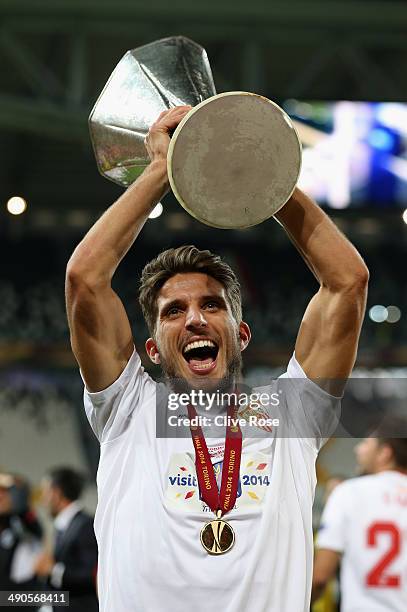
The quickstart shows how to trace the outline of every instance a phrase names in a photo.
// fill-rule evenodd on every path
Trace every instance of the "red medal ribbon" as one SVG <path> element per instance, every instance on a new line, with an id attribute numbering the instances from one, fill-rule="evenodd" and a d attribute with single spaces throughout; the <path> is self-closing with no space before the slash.
<path id="1" fill-rule="evenodd" d="M 221 517 L 232 509 L 236 501 L 239 479 L 242 444 L 242 434 L 234 405 L 228 407 L 225 446 L 220 493 L 218 489 L 211 459 L 202 429 L 198 424 L 196 427 L 190 426 L 192 438 L 195 450 L 195 464 L 200 493 L 203 500 L 214 513 L 221 509 Z M 197 413 L 193 405 L 188 405 L 188 413 L 191 420 L 195 417 L 198 422 Z"/>

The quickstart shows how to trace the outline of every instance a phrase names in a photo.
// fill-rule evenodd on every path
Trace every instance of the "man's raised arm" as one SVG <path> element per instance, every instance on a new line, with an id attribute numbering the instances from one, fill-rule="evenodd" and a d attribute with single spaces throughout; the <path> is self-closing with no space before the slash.
<path id="1" fill-rule="evenodd" d="M 103 215 L 93 226 L 75 250 L 68 263 L 66 277 L 66 304 L 73 351 L 82 371 L 87 386 L 90 391 L 98 391 L 107 387 L 117 379 L 127 364 L 133 349 L 132 331 L 123 304 L 111 286 L 111 280 L 119 264 L 137 237 L 153 208 L 169 189 L 166 163 L 170 133 L 190 110 L 188 105 L 163 112 L 150 130 L 145 143 L 152 162 L 139 178 Z"/>
<path id="2" fill-rule="evenodd" d="M 369 273 L 367 268 L 358 252 L 322 210 L 313 201 L 297 188 L 288 202 L 276 215 L 278 219 L 316 277 L 320 285 L 319 290 L 309 303 L 301 324 L 295 347 L 296 357 L 308 377 L 312 379 L 325 379 L 320 384 L 336 395 L 341 393 L 344 381 L 348 378 L 355 362 L 358 342 L 365 311 Z"/>

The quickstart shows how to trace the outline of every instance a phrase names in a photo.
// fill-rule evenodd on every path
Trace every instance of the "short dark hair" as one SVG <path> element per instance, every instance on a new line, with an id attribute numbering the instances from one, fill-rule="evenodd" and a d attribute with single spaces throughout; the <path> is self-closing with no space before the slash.
<path id="1" fill-rule="evenodd" d="M 150 334 L 154 336 L 156 329 L 156 324 L 158 312 L 157 301 L 158 293 L 167 280 L 178 273 L 196 272 L 206 274 L 221 283 L 225 289 L 227 299 L 235 319 L 239 324 L 242 319 L 241 291 L 239 282 L 231 267 L 218 256 L 207 250 L 200 250 L 191 244 L 175 248 L 171 248 L 161 253 L 146 265 L 142 271 L 139 294 L 139 300 Z"/>
<path id="2" fill-rule="evenodd" d="M 378 441 L 380 445 L 386 445 L 391 448 L 396 466 L 404 470 L 407 470 L 407 438 L 383 438 L 379 437 Z"/>
<path id="3" fill-rule="evenodd" d="M 375 432 L 375 436 L 377 438 L 380 445 L 387 445 L 391 448 L 396 466 L 404 470 L 407 470 L 407 437 L 402 437 L 407 435 L 407 419 L 397 415 L 390 415 L 385 417 Z"/>
<path id="4" fill-rule="evenodd" d="M 75 501 L 81 496 L 85 483 L 85 477 L 77 471 L 68 467 L 60 467 L 51 469 L 48 473 L 52 486 L 59 488 L 65 498 L 71 501 Z"/>

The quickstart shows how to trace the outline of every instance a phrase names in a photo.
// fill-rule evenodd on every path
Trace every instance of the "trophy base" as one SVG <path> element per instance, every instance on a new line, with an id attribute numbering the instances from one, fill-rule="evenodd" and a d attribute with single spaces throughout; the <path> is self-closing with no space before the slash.
<path id="1" fill-rule="evenodd" d="M 273 215 L 287 202 L 295 188 L 301 168 L 301 145 L 297 134 L 287 114 L 273 102 L 261 96 L 246 92 L 227 92 L 211 97 L 192 109 L 175 130 L 168 153 L 168 174 L 173 193 L 185 210 L 198 220 L 210 226 L 225 229 L 246 228 L 260 223 Z"/>

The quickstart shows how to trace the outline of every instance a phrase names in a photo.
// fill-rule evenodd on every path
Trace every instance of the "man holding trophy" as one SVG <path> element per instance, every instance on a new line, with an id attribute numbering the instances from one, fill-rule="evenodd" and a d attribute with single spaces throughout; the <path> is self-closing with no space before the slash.
<path id="1" fill-rule="evenodd" d="M 179 178 L 189 159 L 183 160 L 179 137 L 194 112 L 189 105 L 178 105 L 162 112 L 149 128 L 145 143 L 151 163 L 94 225 L 72 255 L 67 268 L 67 308 L 73 349 L 85 383 L 85 406 L 88 419 L 101 444 L 95 529 L 99 547 L 98 588 L 102 612 L 184 612 L 221 609 L 227 612 L 308 612 L 312 572 L 312 504 L 316 481 L 315 460 L 326 436 L 334 429 L 336 412 L 343 386 L 354 365 L 366 301 L 368 271 L 359 254 L 322 210 L 299 189 L 290 187 L 274 213 L 320 284 L 305 313 L 291 360 L 278 385 L 262 388 L 270 397 L 286 383 L 278 410 L 292 422 L 291 435 L 282 435 L 275 429 L 248 436 L 236 415 L 243 414 L 234 403 L 215 402 L 217 412 L 228 416 L 222 436 L 209 437 L 205 422 L 190 427 L 187 437 L 157 437 L 158 385 L 142 368 L 125 309 L 111 285 L 112 277 L 156 205 L 171 187 L 187 209 L 192 207 L 194 198 L 187 199 L 188 176 Z M 161 365 L 169 390 L 191 394 L 203 389 L 206 395 L 236 389 L 241 377 L 241 354 L 250 341 L 250 328 L 243 319 L 239 284 L 232 269 L 217 256 L 189 245 L 164 252 L 146 266 L 141 277 L 140 301 L 150 334 L 145 346 L 151 362 Z M 191 401 L 183 403 L 190 422 L 209 406 Z M 212 207 L 189 212 L 215 226 Z M 235 227 L 251 224 L 234 218 Z M 258 190 L 271 179 L 263 176 Z M 241 215 L 250 215 L 248 201 Z M 262 207 L 253 199 L 253 209 Z"/>

